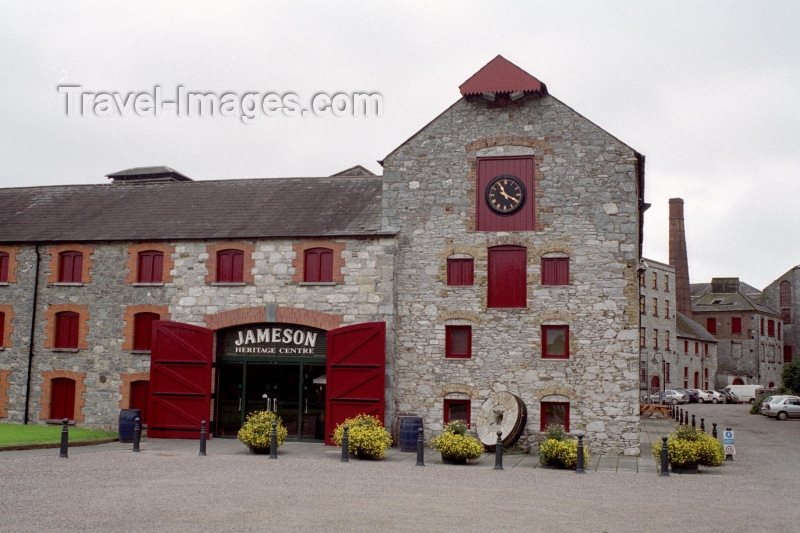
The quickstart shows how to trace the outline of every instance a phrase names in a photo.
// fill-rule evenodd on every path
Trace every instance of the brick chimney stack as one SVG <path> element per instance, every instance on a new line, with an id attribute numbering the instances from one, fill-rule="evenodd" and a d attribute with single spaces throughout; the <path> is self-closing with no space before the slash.
<path id="1" fill-rule="evenodd" d="M 684 215 L 683 209 L 684 201 L 680 198 L 670 198 L 669 203 L 669 263 L 675 270 L 676 310 L 691 318 L 692 314 L 688 259 L 685 236 Z"/>

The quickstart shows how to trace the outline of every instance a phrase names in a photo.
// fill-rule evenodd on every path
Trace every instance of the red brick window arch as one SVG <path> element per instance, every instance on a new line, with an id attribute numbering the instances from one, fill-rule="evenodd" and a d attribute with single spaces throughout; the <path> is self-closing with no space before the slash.
<path id="1" fill-rule="evenodd" d="M 304 282 L 316 283 L 333 282 L 333 252 L 330 248 L 317 247 L 304 250 Z"/>
<path id="2" fill-rule="evenodd" d="M 206 265 L 208 272 L 205 280 L 209 283 L 251 283 L 255 280 L 252 271 L 254 264 L 252 256 L 256 245 L 242 242 L 233 242 L 229 241 L 207 246 L 208 257 Z"/>
<path id="3" fill-rule="evenodd" d="M 340 283 L 344 281 L 345 251 L 346 243 L 324 239 L 317 239 L 293 243 L 294 257 L 291 264 L 294 270 L 292 277 L 292 283 Z M 319 277 L 323 274 L 327 277 L 327 270 L 323 272 L 319 267 L 322 260 L 327 264 L 330 259 L 330 278 Z M 307 268 L 316 268 L 311 272 L 306 272 Z M 327 279 L 327 281 L 314 281 L 318 279 Z M 324 250 L 330 250 L 330 256 Z M 311 252 L 310 256 L 306 252 Z"/>

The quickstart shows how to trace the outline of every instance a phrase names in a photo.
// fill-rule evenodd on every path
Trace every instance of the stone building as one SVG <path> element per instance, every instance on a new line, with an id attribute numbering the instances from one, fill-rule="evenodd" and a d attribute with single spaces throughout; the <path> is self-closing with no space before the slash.
<path id="1" fill-rule="evenodd" d="M 774 281 L 763 290 L 763 301 L 773 309 L 779 310 L 783 325 L 782 331 L 783 351 L 783 362 L 787 363 L 793 360 L 794 347 L 800 346 L 800 330 L 795 323 L 795 318 L 800 315 L 800 266 L 795 266 Z"/>
<path id="2" fill-rule="evenodd" d="M 383 177 L 357 167 L 326 178 L 196 181 L 163 166 L 109 174 L 112 184 L 0 189 L 0 340 L 0 417 L 13 422 L 41 423 L 64 416 L 89 427 L 115 427 L 120 409 L 142 408 L 151 436 L 195 436 L 201 419 L 209 420 L 213 435 L 233 435 L 249 411 L 270 408 L 280 413 L 295 439 L 322 440 L 343 417 L 363 411 L 378 414 L 391 426 L 401 414 L 420 416 L 429 435 L 451 419 L 466 419 L 479 434 L 499 430 L 527 445 L 551 422 L 585 434 L 594 451 L 638 454 L 638 279 L 644 203 L 644 157 L 555 98 L 540 81 L 499 56 L 460 86 L 462 98 L 383 159 Z"/>

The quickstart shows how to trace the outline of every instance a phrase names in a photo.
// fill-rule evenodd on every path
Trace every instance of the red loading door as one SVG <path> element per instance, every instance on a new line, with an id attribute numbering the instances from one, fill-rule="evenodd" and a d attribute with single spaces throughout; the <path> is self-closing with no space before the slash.
<path id="1" fill-rule="evenodd" d="M 153 327 L 151 351 L 150 392 L 148 411 L 148 436 L 166 438 L 199 438 L 201 420 L 209 420 L 212 366 L 213 332 L 205 328 L 175 322 L 155 321 Z"/>
<path id="2" fill-rule="evenodd" d="M 363 413 L 375 415 L 384 423 L 385 341 L 385 322 L 376 322 L 348 326 L 328 332 L 327 359 L 327 385 L 325 439 L 326 444 L 333 445 L 331 437 L 336 426 L 347 418 Z"/>

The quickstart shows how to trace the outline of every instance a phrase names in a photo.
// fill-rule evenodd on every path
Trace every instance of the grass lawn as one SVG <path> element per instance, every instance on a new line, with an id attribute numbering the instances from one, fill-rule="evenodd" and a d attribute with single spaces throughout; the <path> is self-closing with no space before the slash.
<path id="1" fill-rule="evenodd" d="M 0 447 L 36 444 L 61 444 L 62 425 L 29 425 L 0 423 Z M 109 439 L 118 437 L 118 433 L 80 428 L 68 427 L 69 443 Z"/>

